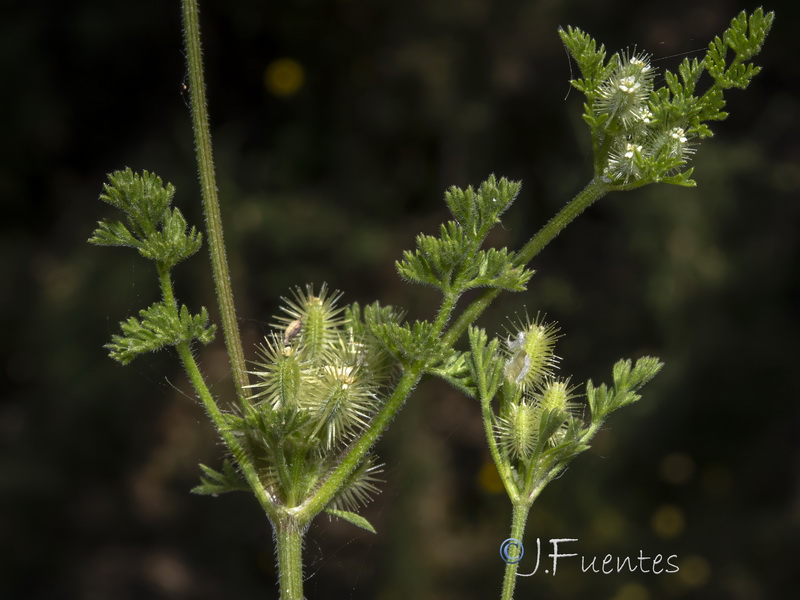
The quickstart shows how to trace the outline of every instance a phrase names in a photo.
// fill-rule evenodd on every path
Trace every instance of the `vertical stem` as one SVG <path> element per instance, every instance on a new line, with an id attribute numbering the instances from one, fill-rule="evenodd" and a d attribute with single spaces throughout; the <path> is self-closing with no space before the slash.
<path id="1" fill-rule="evenodd" d="M 238 327 L 225 249 L 214 167 L 209 123 L 206 102 L 200 35 L 198 0 L 182 0 L 184 28 L 184 41 L 189 73 L 190 93 L 195 145 L 212 267 L 225 342 L 237 395 L 240 401 L 244 398 L 248 382 L 243 350 Z"/>
<path id="2" fill-rule="evenodd" d="M 302 545 L 305 528 L 300 525 L 297 520 L 291 517 L 282 516 L 274 522 L 274 528 L 277 546 L 280 590 L 280 600 L 303 600 Z"/>
<path id="3" fill-rule="evenodd" d="M 511 531 L 509 537 L 517 540 L 521 543 L 523 539 L 527 518 L 531 505 L 525 502 L 522 502 L 513 504 L 512 523 Z M 513 600 L 513 596 L 515 587 L 518 562 L 511 563 L 507 561 L 505 572 L 503 585 L 502 589 L 501 600 Z"/>

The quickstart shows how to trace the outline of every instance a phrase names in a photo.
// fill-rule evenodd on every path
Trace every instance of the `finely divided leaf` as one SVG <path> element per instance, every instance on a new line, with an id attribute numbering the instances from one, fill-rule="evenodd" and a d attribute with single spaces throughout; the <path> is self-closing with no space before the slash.
<path id="1" fill-rule="evenodd" d="M 165 187 L 159 177 L 145 170 L 140 176 L 128 168 L 124 171 L 118 171 L 109 175 L 109 183 L 105 184 L 100 199 L 126 213 L 133 234 L 140 239 L 153 233 L 170 205 L 175 191 L 173 186 L 169 184 Z"/>
<path id="2" fill-rule="evenodd" d="M 214 337 L 215 325 L 208 325 L 208 313 L 204 307 L 198 315 L 191 315 L 187 307 L 182 305 L 180 312 L 162 302 L 158 302 L 139 312 L 139 318 L 132 317 L 121 323 L 122 335 L 113 335 L 111 343 L 107 344 L 110 357 L 123 364 L 128 364 L 142 353 L 159 350 L 165 346 L 196 340 L 207 345 Z"/>
<path id="3" fill-rule="evenodd" d="M 560 27 L 558 32 L 563 42 L 576 62 L 584 78 L 571 80 L 572 85 L 577 89 L 586 94 L 592 96 L 600 83 L 605 77 L 610 69 L 605 63 L 606 52 L 603 44 L 598 48 L 594 39 L 589 35 L 576 27 L 568 26 L 566 30 Z"/>
<path id="4" fill-rule="evenodd" d="M 197 251 L 201 245 L 202 235 L 193 227 L 189 229 L 183 216 L 177 208 L 170 209 L 175 188 L 170 184 L 164 186 L 160 178 L 146 171 L 139 175 L 127 169 L 109 174 L 109 183 L 105 184 L 100 199 L 124 212 L 127 219 L 127 225 L 119 221 L 101 221 L 89 241 L 95 245 L 116 246 L 127 246 L 135 248 L 145 257 L 155 261 L 168 269 Z"/>
<path id="5" fill-rule="evenodd" d="M 638 401 L 641 397 L 636 392 L 659 372 L 663 365 L 656 357 L 641 357 L 632 368 L 631 360 L 620 360 L 613 366 L 613 386 L 609 388 L 605 383 L 596 388 L 590 380 L 586 385 L 586 396 L 590 407 L 592 422 L 604 419 L 613 411 Z"/>
<path id="6" fill-rule="evenodd" d="M 175 208 L 165 214 L 161 229 L 148 236 L 141 245 L 140 252 L 144 257 L 161 263 L 169 269 L 182 260 L 192 255 L 200 248 L 202 241 L 202 235 L 193 226 L 187 233 L 187 224 L 179 209 Z"/>

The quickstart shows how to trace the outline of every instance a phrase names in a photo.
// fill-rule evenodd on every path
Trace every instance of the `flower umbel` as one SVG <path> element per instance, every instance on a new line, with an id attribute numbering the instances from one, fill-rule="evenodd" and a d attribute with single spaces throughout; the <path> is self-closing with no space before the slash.
<path id="1" fill-rule="evenodd" d="M 650 64 L 648 55 L 631 53 L 616 54 L 612 61 L 616 61 L 617 65 L 608 78 L 600 87 L 595 102 L 595 108 L 599 114 L 605 114 L 609 116 L 610 127 L 620 124 L 625 130 L 644 122 L 651 118 L 647 103 L 653 87 L 654 71 Z"/>

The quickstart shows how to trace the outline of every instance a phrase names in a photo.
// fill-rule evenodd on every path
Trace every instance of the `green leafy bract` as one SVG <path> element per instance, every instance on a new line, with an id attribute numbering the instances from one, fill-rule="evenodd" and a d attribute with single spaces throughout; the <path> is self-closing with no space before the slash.
<path id="1" fill-rule="evenodd" d="M 397 262 L 398 273 L 408 281 L 435 286 L 447 294 L 457 295 L 476 287 L 487 287 L 513 291 L 524 291 L 533 272 L 515 264 L 515 254 L 504 248 L 480 250 L 491 228 L 500 222 L 499 217 L 511 204 L 519 192 L 520 184 L 503 179 L 497 181 L 492 175 L 476 191 L 471 186 L 464 190 L 454 187 L 446 192 L 445 200 L 455 220 L 442 225 L 438 237 L 422 234 L 417 237 L 417 251 L 405 251 L 402 261 Z"/>
<path id="2" fill-rule="evenodd" d="M 127 225 L 119 221 L 102 220 L 88 242 L 104 246 L 126 246 L 135 248 L 145 257 L 168 269 L 196 252 L 202 243 L 202 235 L 193 227 L 187 231 L 187 223 L 178 208 L 170 209 L 175 188 L 170 184 L 163 186 L 161 178 L 146 171 L 139 175 L 128 169 L 110 174 L 100 199 L 125 213 Z"/>
<path id="3" fill-rule="evenodd" d="M 165 299 L 139 312 L 139 318 L 131 317 L 121 323 L 122 335 L 114 335 L 107 347 L 112 358 L 126 365 L 140 354 L 197 340 L 206 345 L 214 338 L 215 326 L 208 324 L 208 314 L 205 308 L 193 316 L 185 305 L 179 307 L 175 301 L 168 272 L 179 262 L 195 253 L 201 245 L 202 235 L 193 227 L 189 229 L 185 219 L 177 208 L 170 208 L 175 190 L 171 184 L 164 185 L 160 177 L 146 171 L 139 175 L 128 169 L 109 174 L 109 182 L 105 184 L 100 199 L 125 213 L 126 222 L 102 220 L 88 242 L 103 246 L 125 246 L 137 249 L 141 255 L 155 262 Z"/>
<path id="4" fill-rule="evenodd" d="M 210 495 L 215 496 L 219 494 L 235 491 L 249 491 L 250 487 L 236 469 L 230 460 L 224 459 L 222 471 L 217 471 L 203 464 L 199 465 L 204 474 L 201 477 L 201 484 L 193 488 L 190 492 L 200 495 Z"/>
<path id="5" fill-rule="evenodd" d="M 183 305 L 179 311 L 163 302 L 158 302 L 140 311 L 139 318 L 132 317 L 121 323 L 122 335 L 114 335 L 111 342 L 105 346 L 110 350 L 110 357 L 123 364 L 128 364 L 140 354 L 158 350 L 166 346 L 175 346 L 181 343 L 197 340 L 205 345 L 213 340 L 216 327 L 208 324 L 208 313 L 204 307 L 198 315 L 191 315 L 187 307 Z"/>
<path id="6" fill-rule="evenodd" d="M 633 367 L 630 359 L 617 361 L 613 368 L 613 386 L 609 387 L 603 384 L 596 388 L 590 379 L 586 385 L 586 396 L 591 412 L 593 421 L 607 417 L 613 411 L 638 401 L 641 396 L 636 392 L 659 372 L 664 365 L 655 357 L 643 357 L 638 359 Z"/>

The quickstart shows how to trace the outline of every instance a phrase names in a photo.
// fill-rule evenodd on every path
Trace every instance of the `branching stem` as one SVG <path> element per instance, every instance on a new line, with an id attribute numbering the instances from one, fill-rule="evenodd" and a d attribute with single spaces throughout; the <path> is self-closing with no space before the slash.
<path id="1" fill-rule="evenodd" d="M 224 416 L 212 395 L 195 360 L 188 342 L 183 342 L 176 345 L 178 355 L 186 371 L 190 381 L 212 422 L 228 448 L 236 459 L 245 477 L 262 507 L 269 518 L 274 519 L 277 513 L 275 504 L 269 496 L 263 486 L 254 466 L 243 450 L 237 439 L 227 426 Z M 168 269 L 159 264 L 158 269 L 159 280 L 163 298 L 166 303 L 177 311 L 177 305 Z"/>
<path id="2" fill-rule="evenodd" d="M 307 519 L 312 518 L 328 504 L 351 472 L 356 468 L 367 452 L 383 432 L 419 381 L 424 371 L 424 364 L 415 364 L 406 368 L 396 387 L 384 406 L 372 421 L 367 429 L 345 453 L 335 469 L 324 480 L 311 497 L 293 511 L 297 515 Z M 525 265 L 535 256 L 571 222 L 589 206 L 608 192 L 608 188 L 601 182 L 594 180 L 580 192 L 529 241 L 518 254 L 517 264 Z M 453 344 L 491 303 L 501 290 L 488 290 L 466 308 L 443 338 L 446 344 Z M 434 322 L 437 333 L 443 330 L 453 311 L 457 297 L 452 294 L 445 298 Z"/>

